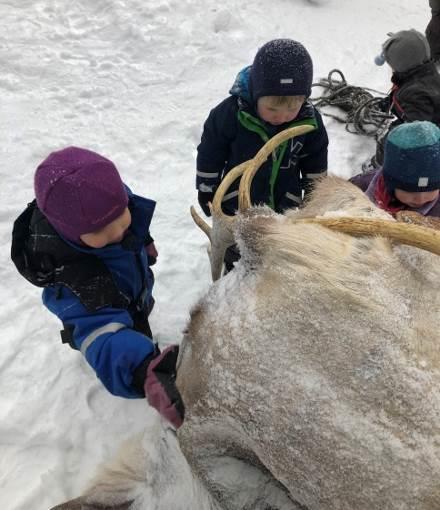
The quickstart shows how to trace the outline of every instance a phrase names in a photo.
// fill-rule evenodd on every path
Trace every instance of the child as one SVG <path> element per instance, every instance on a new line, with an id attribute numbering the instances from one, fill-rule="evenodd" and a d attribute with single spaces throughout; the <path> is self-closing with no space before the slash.
<path id="1" fill-rule="evenodd" d="M 243 69 L 238 75 L 228 97 L 212 110 L 206 120 L 198 149 L 196 186 L 199 193 L 199 203 L 206 215 L 210 215 L 208 205 L 223 177 L 235 166 L 254 157 L 260 148 L 274 135 L 287 128 L 298 125 L 310 125 L 314 127 L 313 131 L 284 143 L 261 168 L 255 176 L 251 191 L 251 198 L 254 204 L 267 204 L 278 212 L 301 205 L 303 201 L 303 193 L 308 191 L 313 180 L 326 173 L 328 137 L 320 115 L 307 100 L 311 93 L 313 70 L 311 57 L 302 44 L 289 39 L 279 39 L 268 42 L 257 52 L 253 64 Z M 233 214 L 237 210 L 238 182 L 235 182 L 224 198 L 223 208 L 226 213 Z"/>
<path id="2" fill-rule="evenodd" d="M 19 217 L 14 224 L 12 248 L 12 258 L 19 272 L 33 284 L 43 288 L 43 304 L 63 322 L 62 341 L 83 354 L 104 385 L 112 394 L 127 398 L 139 398 L 144 397 L 177 427 L 182 423 L 183 407 L 174 383 L 178 346 L 171 346 L 161 354 L 153 342 L 148 317 L 153 306 L 152 289 L 154 280 L 150 266 L 157 255 L 149 229 L 155 206 L 155 201 L 135 195 L 124 185 L 114 164 L 109 160 L 91 151 L 74 147 L 70 147 L 51 154 L 40 164 L 35 173 L 34 184 L 36 198 Z"/>
<path id="3" fill-rule="evenodd" d="M 385 143 L 384 160 L 383 167 L 371 172 L 353 177 L 351 181 L 363 190 L 376 205 L 393 215 L 402 210 L 413 210 L 424 216 L 440 217 L 440 201 L 439 197 L 440 183 L 440 130 L 435 124 L 425 121 L 416 121 L 411 123 L 402 124 L 391 131 Z"/>
<path id="4" fill-rule="evenodd" d="M 276 134 L 292 126 L 309 125 L 314 127 L 314 131 L 284 142 L 261 167 L 254 178 L 251 189 L 252 204 L 267 204 L 277 212 L 301 205 L 315 179 L 326 174 L 328 138 L 320 114 L 307 99 L 310 95 L 313 75 L 312 59 L 302 44 L 290 39 L 278 39 L 266 43 L 257 53 L 252 65 L 245 68 L 239 73 L 230 91 L 230 95 L 211 111 L 205 123 L 200 143 L 198 147 L 196 187 L 198 191 L 198 201 L 205 214 L 210 217 L 208 203 L 212 201 L 215 191 L 226 174 L 237 165 L 254 157 L 260 148 Z M 222 206 L 225 213 L 232 215 L 238 208 L 238 190 L 239 184 L 238 179 L 224 196 Z M 239 255 L 234 246 L 227 250 L 225 258 L 226 271 L 231 270 Z"/>
<path id="5" fill-rule="evenodd" d="M 377 141 L 376 158 L 372 162 L 372 167 L 383 164 L 383 149 L 386 137 L 391 129 L 405 122 L 420 121 L 426 120 L 440 125 L 440 76 L 434 64 L 431 60 L 431 52 L 428 42 L 423 34 L 412 29 L 400 31 L 391 35 L 382 46 L 382 53 L 375 59 L 376 65 L 382 65 L 387 61 L 393 72 L 391 79 L 393 85 L 390 93 L 382 103 L 383 110 L 391 113 L 396 117 L 387 133 Z"/>
<path id="6" fill-rule="evenodd" d="M 436 61 L 438 61 L 440 57 L 440 0 L 429 0 L 429 5 L 431 8 L 431 19 L 428 24 L 426 28 L 426 36 L 430 46 L 432 58 Z"/>

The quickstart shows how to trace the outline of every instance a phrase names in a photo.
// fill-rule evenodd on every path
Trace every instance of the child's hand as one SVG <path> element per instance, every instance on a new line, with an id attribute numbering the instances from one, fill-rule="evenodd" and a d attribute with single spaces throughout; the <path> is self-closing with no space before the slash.
<path id="1" fill-rule="evenodd" d="M 149 404 L 153 407 L 177 429 L 182 425 L 184 417 L 184 406 L 180 394 L 177 389 L 175 384 L 176 374 L 176 365 L 179 348 L 177 344 L 168 347 L 161 353 L 149 362 L 144 386 L 145 394 Z"/>
<path id="2" fill-rule="evenodd" d="M 389 96 L 387 96 L 381 99 L 376 103 L 377 107 L 381 112 L 388 113 L 391 107 L 391 100 Z"/>
<path id="3" fill-rule="evenodd" d="M 203 192 L 199 191 L 198 194 L 198 200 L 199 204 L 206 216 L 210 217 L 212 215 L 211 214 L 208 203 L 213 201 L 214 196 L 214 192 Z"/>
<path id="4" fill-rule="evenodd" d="M 147 253 L 149 266 L 151 266 L 155 264 L 158 256 L 158 252 L 155 246 L 154 242 L 152 242 L 146 246 L 145 249 Z"/>

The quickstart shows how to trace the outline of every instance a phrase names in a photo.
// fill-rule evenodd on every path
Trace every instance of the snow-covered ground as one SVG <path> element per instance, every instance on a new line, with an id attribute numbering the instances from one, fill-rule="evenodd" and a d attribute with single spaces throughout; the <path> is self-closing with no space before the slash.
<path id="1" fill-rule="evenodd" d="M 45 510 L 57 503 L 78 495 L 99 462 L 111 457 L 122 440 L 142 428 L 153 416 L 145 401 L 126 401 L 108 394 L 80 355 L 60 342 L 58 321 L 42 307 L 39 290 L 26 282 L 14 269 L 9 257 L 12 222 L 33 197 L 32 178 L 36 166 L 50 151 L 70 145 L 85 146 L 114 160 L 127 184 L 135 191 L 158 201 L 151 231 L 160 253 L 156 270 L 156 306 L 150 323 L 161 344 L 179 342 L 192 305 L 211 283 L 203 236 L 189 218 L 189 205 L 197 203 L 194 185 L 196 148 L 204 120 L 210 109 L 226 96 L 237 71 L 251 62 L 258 47 L 272 38 L 289 37 L 302 41 L 314 58 L 315 78 L 326 76 L 332 68 L 341 68 L 350 83 L 386 91 L 389 87 L 389 68 L 375 66 L 373 60 L 388 32 L 412 27 L 423 31 L 430 17 L 427 0 L 280 0 L 243 2 L 228 0 L 217 3 L 210 0 L 0 0 L 0 160 L 1 186 L 0 238 L 1 248 L 0 280 L 2 297 L 0 351 L 0 508 L 7 510 Z M 330 172 L 346 177 L 358 172 L 362 161 L 373 151 L 373 140 L 347 133 L 342 125 L 326 119 L 330 140 Z"/>

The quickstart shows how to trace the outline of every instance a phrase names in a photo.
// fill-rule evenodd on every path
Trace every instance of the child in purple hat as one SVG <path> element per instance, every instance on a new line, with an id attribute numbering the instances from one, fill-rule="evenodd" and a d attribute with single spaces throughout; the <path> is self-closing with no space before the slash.
<path id="1" fill-rule="evenodd" d="M 155 201 L 133 194 L 124 184 L 114 164 L 103 156 L 74 146 L 50 154 L 37 168 L 34 181 L 35 199 L 14 223 L 11 257 L 19 272 L 33 284 L 43 288 L 43 304 L 63 322 L 62 341 L 83 354 L 104 385 L 112 394 L 127 398 L 141 398 L 146 396 L 149 402 L 176 427 L 181 425 L 184 413 L 183 405 L 174 384 L 178 345 L 171 346 L 161 353 L 153 341 L 148 319 L 154 303 L 152 292 L 154 278 L 150 267 L 155 261 L 157 254 L 149 229 L 155 206 Z"/>

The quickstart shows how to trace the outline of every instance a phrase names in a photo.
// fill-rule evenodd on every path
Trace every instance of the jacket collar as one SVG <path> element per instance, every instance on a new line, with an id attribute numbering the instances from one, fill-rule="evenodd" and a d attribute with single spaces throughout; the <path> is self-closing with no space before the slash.
<path id="1" fill-rule="evenodd" d="M 415 76 L 419 77 L 424 76 L 431 74 L 437 73 L 435 65 L 432 61 L 430 61 L 404 72 L 394 72 L 392 76 L 391 80 L 394 84 L 399 85 L 411 80 Z"/>
<path id="2" fill-rule="evenodd" d="M 252 105 L 252 99 L 250 83 L 250 74 L 251 66 L 249 65 L 240 70 L 236 77 L 234 82 L 229 92 L 230 94 L 239 98 L 243 101 L 249 105 Z"/>

